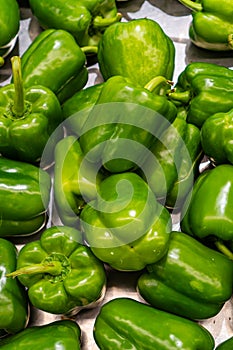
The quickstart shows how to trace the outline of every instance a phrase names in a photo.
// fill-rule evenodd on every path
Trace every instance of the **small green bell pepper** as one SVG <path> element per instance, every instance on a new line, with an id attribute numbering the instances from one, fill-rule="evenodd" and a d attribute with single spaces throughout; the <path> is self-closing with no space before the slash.
<path id="1" fill-rule="evenodd" d="M 178 77 L 178 81 L 175 87 L 169 95 L 173 102 L 186 105 L 188 110 L 187 121 L 195 125 L 200 128 L 206 119 L 212 115 L 219 112 L 227 112 L 233 108 L 233 101 L 232 97 L 233 91 L 233 70 L 223 66 L 205 62 L 193 62 L 188 64 Z"/>
<path id="2" fill-rule="evenodd" d="M 16 0 L 1 0 L 1 5 L 0 26 L 1 30 L 0 35 L 0 56 L 4 57 L 8 55 L 11 51 L 15 45 L 17 39 L 20 23 L 20 13 L 19 6 Z"/>
<path id="3" fill-rule="evenodd" d="M 81 350 L 81 331 L 79 325 L 74 321 L 67 319 L 64 320 L 58 320 L 47 324 L 36 326 L 31 326 L 20 332 L 11 336 L 4 338 L 0 340 L 0 348 L 3 350 L 23 350 L 27 349 L 44 350 L 52 350 L 56 349 L 69 350 Z"/>
<path id="4" fill-rule="evenodd" d="M 18 280 L 11 280 L 6 277 L 6 274 L 10 273 L 15 270 L 17 262 L 17 256 L 18 254 L 15 246 L 10 241 L 0 238 L 0 267 L 1 271 L 0 276 L 0 283 L 1 287 L 0 292 L 0 328 L 1 332 L 12 333 L 16 333 L 24 329 L 27 325 L 29 317 L 29 310 L 30 310 L 26 291 L 24 287 L 20 284 Z"/>
<path id="5" fill-rule="evenodd" d="M 48 29 L 41 32 L 22 55 L 22 75 L 25 87 L 29 87 L 33 85 L 41 85 L 49 88 L 56 94 L 60 102 L 63 102 L 85 86 L 88 78 L 88 72 L 86 66 L 85 67 L 86 56 L 76 42 L 73 36 L 69 33 L 63 30 L 55 29 Z"/>
<path id="6" fill-rule="evenodd" d="M 229 338 L 223 342 L 219 344 L 216 348 L 216 350 L 232 350 L 233 346 L 233 336 Z"/>
<path id="7" fill-rule="evenodd" d="M 233 165 L 229 164 L 223 164 L 205 171 L 199 176 L 194 184 L 193 189 L 190 193 L 182 209 L 181 218 L 181 227 L 182 231 L 201 239 L 212 237 L 219 248 L 221 247 L 220 242 L 233 240 L 233 219 L 232 215 L 233 207 Z M 229 252 L 229 257 L 233 260 L 233 254 Z M 223 248 L 225 253 L 227 253 L 224 248 Z"/>
<path id="8" fill-rule="evenodd" d="M 128 79 L 121 76 L 115 76 L 108 79 L 104 84 L 94 107 L 87 113 L 87 117 L 83 123 L 83 118 L 79 118 L 81 126 L 75 132 L 80 135 L 79 140 L 81 148 L 86 158 L 91 162 L 102 165 L 107 170 L 113 173 L 117 173 L 134 169 L 141 166 L 148 154 L 150 149 L 155 141 L 170 124 L 175 119 L 177 112 L 175 105 L 164 96 L 157 95 L 150 91 L 155 85 L 157 89 L 158 82 L 166 80 L 162 77 L 157 77 L 147 84 L 145 88 L 137 87 Z"/>
<path id="9" fill-rule="evenodd" d="M 189 235 L 179 232 L 172 232 L 168 251 L 164 257 L 156 263 L 146 267 L 148 271 L 142 274 L 138 279 L 137 288 L 141 296 L 150 304 L 154 307 L 169 312 L 188 318 L 196 320 L 205 319 L 212 317 L 218 314 L 226 301 L 230 299 L 233 291 L 233 262 L 222 254 L 204 245 Z"/>
<path id="10" fill-rule="evenodd" d="M 45 171 L 31 164 L 0 157 L 0 214 L 1 218 L 0 233 L 0 237 L 6 237 L 28 235 L 34 234 L 43 228 L 46 223 L 47 215 L 47 210 L 50 198 L 51 180 L 49 174 Z"/>
<path id="11" fill-rule="evenodd" d="M 156 309 L 132 299 L 128 298 L 116 298 L 103 305 L 96 319 L 94 327 L 94 337 L 98 347 L 102 350 L 124 350 L 128 349 L 137 350 L 170 350 L 174 349 L 191 350 L 214 350 L 214 340 L 209 331 L 197 323 L 193 321 Z"/>
<path id="12" fill-rule="evenodd" d="M 204 152 L 211 160 L 216 165 L 224 163 L 229 163 L 233 164 L 233 142 L 232 144 L 233 136 L 233 108 L 229 112 L 223 113 L 218 113 L 214 114 L 207 119 L 202 126 L 201 131 L 201 141 Z"/>
<path id="13" fill-rule="evenodd" d="M 113 75 L 120 75 L 128 78 L 137 86 L 144 87 L 146 83 L 156 76 L 164 76 L 168 81 L 172 79 L 174 71 L 175 48 L 172 41 L 165 33 L 159 24 L 154 20 L 146 18 L 142 18 L 132 20 L 128 22 L 122 22 L 116 23 L 107 28 L 101 38 L 98 47 L 98 52 L 97 54 L 100 70 L 105 81 Z"/>
<path id="14" fill-rule="evenodd" d="M 37 18 L 42 27 L 48 29 L 48 28 L 61 29 L 68 31 L 73 35 L 80 46 L 97 46 L 102 34 L 107 27 L 121 19 L 121 15 L 117 11 L 115 0 L 104 0 L 80 1 L 66 0 L 68 1 L 57 0 L 56 2 L 45 0 L 29 0 L 30 7 L 33 13 Z"/>
<path id="15" fill-rule="evenodd" d="M 21 72 L 21 62 L 20 57 L 15 56 L 11 58 L 12 64 L 12 69 L 14 80 L 14 84 L 8 84 L 0 88 L 0 151 L 3 156 L 35 164 L 39 162 L 46 144 L 54 130 L 59 126 L 63 119 L 61 107 L 56 95 L 52 91 L 45 87 L 41 86 L 32 86 L 24 90 Z M 57 136 L 62 137 L 61 133 Z"/>
<path id="16" fill-rule="evenodd" d="M 39 240 L 27 243 L 19 252 L 17 263 L 17 270 L 7 275 L 8 278 L 17 276 L 19 280 L 28 290 L 29 299 L 32 305 L 41 310 L 54 314 L 63 314 L 74 315 L 83 308 L 96 305 L 104 297 L 106 286 L 106 276 L 103 264 L 93 255 L 88 247 L 82 244 L 82 237 L 80 231 L 67 226 L 54 226 L 44 230 Z"/>
<path id="17" fill-rule="evenodd" d="M 224 0 L 220 2 L 213 0 L 201 0 L 197 1 L 189 0 L 179 0 L 181 3 L 192 10 L 192 22 L 189 29 L 189 36 L 192 42 L 198 47 L 210 50 L 219 51 L 225 51 L 233 49 L 233 24 L 232 19 L 233 11 L 232 0 Z"/>
<path id="18" fill-rule="evenodd" d="M 99 195 L 95 200 L 88 202 L 80 214 L 81 224 L 84 234 L 85 240 L 88 244 L 93 252 L 99 259 L 108 264 L 115 269 L 125 271 L 135 271 L 143 269 L 146 265 L 157 261 L 165 254 L 168 248 L 171 226 L 171 217 L 168 211 L 161 205 L 157 202 L 155 197 L 151 190 L 143 179 L 138 175 L 134 173 L 123 173 L 112 175 L 104 179 L 99 186 Z"/>
<path id="19" fill-rule="evenodd" d="M 96 198 L 97 194 L 98 186 L 103 176 L 100 172 L 96 172 L 96 167 L 91 164 L 85 159 L 77 138 L 71 135 L 64 138 L 57 143 L 55 150 L 54 182 L 54 198 L 56 209 L 60 219 L 64 225 L 66 225 L 79 228 L 80 214 L 87 202 Z"/>
<path id="20" fill-rule="evenodd" d="M 177 116 L 171 125 L 166 129 L 158 140 L 154 144 L 151 150 L 152 154 L 148 157 L 143 165 L 143 177 L 148 183 L 150 187 L 155 194 L 157 199 L 169 208 L 175 209 L 176 210 L 182 207 L 184 201 L 192 186 L 194 181 L 198 174 L 199 165 L 201 161 L 203 153 L 201 144 L 200 131 L 195 125 L 186 122 L 187 113 L 184 108 L 179 108 Z"/>

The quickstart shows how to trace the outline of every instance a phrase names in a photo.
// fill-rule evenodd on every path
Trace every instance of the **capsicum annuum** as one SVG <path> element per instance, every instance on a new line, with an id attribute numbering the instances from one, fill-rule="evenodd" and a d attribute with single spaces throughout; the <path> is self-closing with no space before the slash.
<path id="1" fill-rule="evenodd" d="M 171 228 L 171 216 L 165 207 L 158 203 L 152 191 L 143 179 L 137 174 L 130 172 L 115 174 L 107 177 L 100 183 L 97 198 L 87 203 L 80 215 L 81 225 L 84 235 L 84 239 L 88 244 L 93 252 L 99 259 L 108 264 L 115 269 L 125 271 L 135 271 L 143 269 L 146 265 L 159 260 L 166 252 L 168 248 Z"/>
<path id="2" fill-rule="evenodd" d="M 32 164 L 8 159 L 9 158 L 0 157 L 0 214 L 1 218 L 0 233 L 0 237 L 25 236 L 33 234 L 41 230 L 47 223 L 47 215 L 50 198 L 51 182 L 50 175 L 44 170 Z"/>
<path id="3" fill-rule="evenodd" d="M 216 51 L 227 51 L 233 49 L 233 25 L 232 21 L 233 9 L 232 0 L 226 0 L 219 2 L 212 0 L 203 0 L 199 1 L 187 0 L 178 0 L 185 6 L 192 10 L 192 21 L 190 25 L 189 32 L 189 36 L 192 42 L 197 46 L 204 49 Z"/>
<path id="4" fill-rule="evenodd" d="M 12 70 L 14 82 L 1 87 L 0 92 L 0 151 L 3 156 L 30 163 L 38 164 L 41 159 L 44 149 L 50 137 L 63 120 L 62 112 L 60 104 L 55 94 L 49 89 L 40 85 L 34 85 L 25 89 L 24 86 L 21 71 L 21 60 L 19 56 L 14 56 L 11 58 L 12 64 Z M 48 156 L 47 163 L 51 162 L 54 156 Z M 62 132 L 56 135 L 59 139 L 63 136 Z"/>
<path id="5" fill-rule="evenodd" d="M 212 317 L 218 314 L 224 305 L 226 301 L 230 299 L 233 291 L 233 262 L 227 257 L 211 248 L 207 247 L 195 238 L 181 232 L 172 231 L 168 250 L 164 257 L 154 264 L 147 266 L 147 272 L 143 273 L 138 280 L 137 287 L 140 294 L 146 301 L 154 307 L 172 313 L 188 318 L 196 320 L 205 319 Z"/>
<path id="6" fill-rule="evenodd" d="M 33 13 L 37 18 L 41 26 L 46 29 L 50 28 L 66 30 L 72 34 L 80 46 L 97 46 L 102 34 L 107 27 L 120 20 L 122 16 L 118 12 L 115 0 L 109 0 L 105 1 L 101 0 L 83 1 L 77 1 L 69 0 L 65 1 L 59 0 L 54 3 L 53 1 L 43 0 L 29 0 L 30 7 Z"/>
<path id="7" fill-rule="evenodd" d="M 86 307 L 96 306 L 102 299 L 105 293 L 106 276 L 103 264 L 95 257 L 87 246 L 83 245 L 81 233 L 77 230 L 67 226 L 53 226 L 43 231 L 40 239 L 28 243 L 20 250 L 17 261 L 17 269 L 6 276 L 9 278 L 17 277 L 22 284 L 28 288 L 28 294 L 30 302 L 39 309 L 54 314 L 60 314 L 75 315 L 77 312 Z"/>
<path id="8" fill-rule="evenodd" d="M 96 319 L 94 327 L 94 337 L 98 347 L 102 350 L 124 350 L 129 349 L 152 350 L 169 350 L 173 349 L 192 350 L 202 349 L 209 350 L 214 350 L 214 340 L 210 332 L 196 322 L 159 310 L 130 298 L 116 298 L 103 305 Z"/>

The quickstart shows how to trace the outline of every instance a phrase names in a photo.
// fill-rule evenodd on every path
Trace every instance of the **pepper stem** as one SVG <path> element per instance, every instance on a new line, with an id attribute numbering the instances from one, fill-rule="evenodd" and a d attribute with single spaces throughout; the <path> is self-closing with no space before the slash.
<path id="1" fill-rule="evenodd" d="M 175 88 L 174 90 L 169 92 L 168 95 L 169 97 L 172 101 L 181 102 L 185 104 L 186 104 L 190 101 L 191 97 L 191 92 L 189 90 L 181 92 L 176 92 Z"/>
<path id="2" fill-rule="evenodd" d="M 86 54 L 90 53 L 93 54 L 97 54 L 98 52 L 98 46 L 85 46 L 81 47 L 81 49 L 85 55 Z"/>
<path id="3" fill-rule="evenodd" d="M 96 16 L 93 21 L 93 27 L 96 28 L 100 28 L 107 27 L 115 23 L 120 21 L 122 17 L 122 15 L 121 13 L 117 13 L 116 16 L 107 18 L 104 18 L 100 16 Z"/>
<path id="4" fill-rule="evenodd" d="M 144 87 L 146 89 L 151 92 L 152 92 L 156 89 L 160 88 L 161 89 L 165 87 L 169 87 L 174 83 L 171 81 L 166 79 L 165 77 L 161 76 L 156 76 L 147 83 Z"/>
<path id="5" fill-rule="evenodd" d="M 194 11 L 197 11 L 198 12 L 203 10 L 203 6 L 199 3 L 195 2 L 191 0 L 179 0 L 180 4 L 181 3 L 188 8 Z"/>
<path id="6" fill-rule="evenodd" d="M 0 67 L 4 65 L 5 62 L 3 57 L 0 56 Z"/>
<path id="7" fill-rule="evenodd" d="M 230 250 L 230 249 L 226 247 L 224 243 L 220 240 L 216 240 L 218 241 L 215 241 L 215 244 L 218 250 L 226 256 L 231 260 L 233 260 L 233 254 Z"/>
<path id="8" fill-rule="evenodd" d="M 62 266 L 60 261 L 53 261 L 53 262 L 37 264 L 34 264 L 27 266 L 21 268 L 8 274 L 6 274 L 6 277 L 12 277 L 14 278 L 18 276 L 26 274 L 27 275 L 45 273 L 47 273 L 54 276 L 59 275 L 61 274 L 62 270 Z"/>
<path id="9" fill-rule="evenodd" d="M 23 84 L 21 68 L 21 60 L 19 56 L 13 56 L 11 59 L 12 68 L 12 72 L 14 83 L 15 92 L 14 93 L 14 100 L 12 108 L 12 113 L 13 113 L 15 117 L 22 117 L 25 111 L 24 91 Z"/>
<path id="10" fill-rule="evenodd" d="M 233 33 L 231 34 L 229 34 L 228 37 L 228 45 L 230 49 L 233 49 Z"/>

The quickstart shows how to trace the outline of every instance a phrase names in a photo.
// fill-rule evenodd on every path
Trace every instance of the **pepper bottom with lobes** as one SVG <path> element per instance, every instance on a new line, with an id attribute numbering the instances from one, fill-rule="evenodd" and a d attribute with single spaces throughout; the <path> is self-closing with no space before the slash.
<path id="1" fill-rule="evenodd" d="M 126 349 L 137 350 L 175 350 L 179 349 L 186 350 L 214 350 L 214 340 L 211 334 L 203 327 L 193 321 L 162 311 L 156 309 L 132 299 L 128 298 L 117 298 L 103 305 L 96 319 L 94 327 L 94 337 L 98 347 L 102 350 L 122 350 Z"/>

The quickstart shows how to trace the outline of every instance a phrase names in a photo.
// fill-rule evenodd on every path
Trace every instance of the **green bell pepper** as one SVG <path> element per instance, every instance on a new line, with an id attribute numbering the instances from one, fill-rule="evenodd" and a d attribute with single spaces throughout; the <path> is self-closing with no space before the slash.
<path id="1" fill-rule="evenodd" d="M 218 113 L 214 114 L 207 119 L 202 126 L 201 131 L 201 141 L 204 152 L 211 160 L 216 165 L 224 163 L 229 163 L 233 164 L 233 142 L 232 144 L 233 136 L 233 108 L 229 112 L 223 113 Z"/>
<path id="2" fill-rule="evenodd" d="M 189 0 L 179 0 L 181 3 L 192 10 L 192 22 L 189 29 L 189 36 L 192 42 L 198 47 L 210 50 L 219 51 L 225 51 L 233 49 L 233 24 L 232 19 L 233 11 L 232 0 L 224 0 L 220 2 L 213 0 L 201 0 L 197 1 Z"/>
<path id="3" fill-rule="evenodd" d="M 95 105 L 86 116 L 86 120 L 80 117 L 76 118 L 76 126 L 78 126 L 78 121 L 81 121 L 79 128 L 71 130 L 80 135 L 79 140 L 81 148 L 85 156 L 90 162 L 102 165 L 107 170 L 113 173 L 117 173 L 134 169 L 141 166 L 147 157 L 154 142 L 176 117 L 177 110 L 174 104 L 168 101 L 166 97 L 155 94 L 149 90 L 155 86 L 157 87 L 158 82 L 166 80 L 161 77 L 157 77 L 147 84 L 145 88 L 137 87 L 128 79 L 121 76 L 115 76 L 108 79 L 104 84 Z"/>
<path id="4" fill-rule="evenodd" d="M 22 55 L 22 75 L 25 87 L 29 87 L 33 85 L 41 85 L 49 88 L 56 94 L 60 102 L 63 102 L 85 86 L 88 78 L 88 72 L 86 66 L 85 67 L 86 56 L 76 42 L 73 36 L 69 33 L 63 30 L 55 29 L 48 29 L 41 32 Z"/>
<path id="5" fill-rule="evenodd" d="M 163 76 L 170 81 L 173 77 L 174 69 L 175 47 L 171 39 L 165 33 L 159 24 L 154 20 L 146 18 L 141 18 L 132 20 L 128 22 L 122 22 L 116 23 L 107 28 L 101 38 L 99 43 L 97 56 L 100 70 L 105 81 L 113 75 L 121 75 L 130 79 L 135 85 L 144 87 L 146 83 L 156 76 Z"/>
<path id="6" fill-rule="evenodd" d="M 0 35 L 0 56 L 4 57 L 8 55 L 11 51 L 15 45 L 17 39 L 20 23 L 20 15 L 19 6 L 16 0 L 1 0 L 1 5 L 0 26 L 1 30 Z"/>
<path id="7" fill-rule="evenodd" d="M 143 269 L 146 265 L 158 261 L 165 254 L 168 248 L 171 226 L 171 217 L 168 211 L 161 205 L 157 202 L 155 197 L 151 190 L 143 179 L 138 175 L 134 173 L 123 173 L 112 175 L 106 178 L 100 183 L 98 196 L 95 200 L 88 202 L 80 214 L 81 224 L 84 234 L 85 239 L 94 254 L 101 260 L 117 270 L 127 271 L 135 271 Z"/>
<path id="8" fill-rule="evenodd" d="M 200 349 L 205 350 L 214 350 L 214 340 L 209 331 L 197 323 L 193 321 L 156 309 L 132 299 L 128 298 L 116 298 L 103 305 L 96 319 L 94 327 L 94 337 L 98 347 L 102 350 L 124 350 L 128 349 L 137 350 L 179 350 L 196 350 Z"/>
<path id="9" fill-rule="evenodd" d="M 67 319 L 63 320 L 59 320 L 46 324 L 38 326 L 31 326 L 20 332 L 11 336 L 4 338 L 0 340 L 0 348 L 3 350 L 23 350 L 27 349 L 44 350 L 52 350 L 56 349 L 69 350 L 81 350 L 81 343 L 80 339 L 81 335 L 81 331 L 79 325 L 74 321 Z"/>
<path id="10" fill-rule="evenodd" d="M 39 240 L 27 243 L 19 252 L 17 263 L 17 270 L 7 275 L 8 278 L 17 276 L 19 280 L 28 290 L 29 299 L 32 305 L 41 310 L 54 314 L 61 314 L 74 315 L 83 308 L 96 305 L 104 297 L 106 286 L 106 276 L 103 264 L 93 255 L 88 247 L 82 244 L 82 237 L 80 231 L 67 226 L 54 226 L 44 230 Z"/>
<path id="11" fill-rule="evenodd" d="M 34 234 L 43 228 L 46 223 L 47 217 L 47 210 L 50 198 L 51 180 L 49 174 L 45 171 L 31 164 L 0 157 L 0 214 L 1 218 L 0 233 L 0 237 L 6 237 L 28 235 Z"/>
<path id="12" fill-rule="evenodd" d="M 69 0 L 65 1 L 59 0 L 54 3 L 53 1 L 43 0 L 29 0 L 30 7 L 33 13 L 37 18 L 42 27 L 48 29 L 48 28 L 61 29 L 68 31 L 73 35 L 80 46 L 97 46 L 102 34 L 107 27 L 121 19 L 121 15 L 117 11 L 115 0 L 96 0 L 88 1 L 84 0 L 80 1 L 75 1 Z"/>
<path id="13" fill-rule="evenodd" d="M 199 166 L 203 154 L 201 142 L 200 131 L 195 125 L 186 122 L 187 113 L 184 108 L 179 108 L 177 116 L 171 125 L 166 129 L 158 140 L 154 144 L 151 150 L 152 154 L 147 159 L 143 165 L 143 177 L 148 183 L 150 187 L 155 194 L 157 199 L 169 208 L 172 208 L 176 210 L 181 208 L 187 195 L 192 187 L 194 181 L 198 174 Z"/>
<path id="14" fill-rule="evenodd" d="M 7 240 L 0 238 L 0 267 L 1 271 L 0 278 L 0 283 L 1 287 L 0 294 L 0 328 L 1 332 L 12 333 L 16 333 L 24 329 L 27 325 L 29 317 L 29 305 L 26 291 L 24 287 L 20 284 L 18 280 L 11 280 L 6 277 L 6 274 L 10 273 L 15 270 L 17 261 L 17 257 L 18 253 L 14 244 Z"/>
<path id="15" fill-rule="evenodd" d="M 188 318 L 196 320 L 205 319 L 215 316 L 222 308 L 225 302 L 231 298 L 233 290 L 233 262 L 222 254 L 204 245 L 189 235 L 179 232 L 172 232 L 168 251 L 164 257 L 156 263 L 147 266 L 147 271 L 140 276 L 137 283 L 137 288 L 141 296 L 150 304 L 154 307 L 169 312 Z"/>
<path id="16" fill-rule="evenodd" d="M 181 227 L 182 231 L 201 239 L 212 237 L 219 249 L 223 249 L 227 255 L 227 252 L 221 244 L 221 241 L 228 241 L 233 240 L 233 219 L 232 215 L 233 207 L 233 165 L 227 164 L 222 164 L 212 169 L 206 170 L 199 176 L 194 184 L 193 189 L 190 193 L 182 209 L 181 218 Z M 230 259 L 233 259 L 233 254 L 228 251 Z"/>
<path id="17" fill-rule="evenodd" d="M 45 87 L 41 86 L 32 86 L 24 90 L 21 72 L 21 62 L 20 57 L 16 56 L 11 58 L 13 75 L 14 79 L 14 84 L 8 84 L 0 88 L 0 152 L 3 156 L 35 164 L 39 162 L 46 144 L 54 130 L 59 126 L 63 119 L 61 107 L 56 95 L 52 91 Z M 57 136 L 62 137 L 61 133 Z"/>
<path id="18" fill-rule="evenodd" d="M 186 105 L 188 110 L 187 121 L 195 125 L 200 128 L 206 119 L 212 115 L 219 112 L 227 112 L 233 108 L 233 101 L 232 97 L 233 91 L 233 70 L 220 65 L 203 62 L 193 62 L 188 64 L 178 77 L 178 81 L 174 89 L 168 94 L 174 103 L 182 104 Z"/>
<path id="19" fill-rule="evenodd" d="M 216 348 L 216 350 L 232 350 L 233 346 L 233 336 L 229 338 L 223 342 L 219 344 Z"/>
<path id="20" fill-rule="evenodd" d="M 57 143 L 55 150 L 54 182 L 54 200 L 56 209 L 60 219 L 64 225 L 80 228 L 80 219 L 79 217 L 82 210 L 88 201 L 93 200 L 97 195 L 98 186 L 103 176 L 100 172 L 96 172 L 96 167 L 91 164 L 85 159 L 77 138 L 71 135 L 66 137 Z"/>

